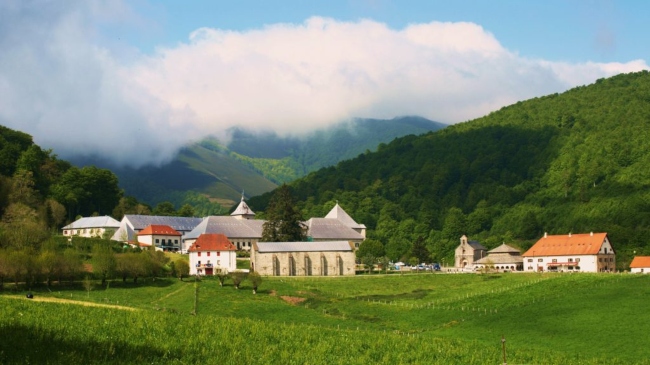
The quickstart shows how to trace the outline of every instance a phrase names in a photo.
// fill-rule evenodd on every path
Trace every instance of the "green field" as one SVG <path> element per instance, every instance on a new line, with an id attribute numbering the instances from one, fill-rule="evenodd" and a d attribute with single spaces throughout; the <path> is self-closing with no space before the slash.
<path id="1" fill-rule="evenodd" d="M 265 278 L 257 295 L 253 295 L 248 281 L 238 291 L 228 282 L 221 288 L 217 280 L 205 279 L 198 283 L 168 279 L 147 280 L 137 284 L 113 281 L 107 289 L 96 286 L 89 291 L 80 284 L 36 291 L 34 300 L 25 299 L 25 292 L 13 292 L 8 285 L 0 298 L 3 310 L 0 316 L 0 363 L 134 363 L 362 364 L 374 363 L 415 364 L 499 364 L 503 362 L 501 337 L 505 335 L 508 364 L 650 364 L 647 354 L 650 341 L 645 327 L 650 318 L 645 306 L 650 290 L 650 277 L 627 274 L 513 274 L 487 275 L 414 274 L 410 275 L 374 275 L 345 278 Z"/>

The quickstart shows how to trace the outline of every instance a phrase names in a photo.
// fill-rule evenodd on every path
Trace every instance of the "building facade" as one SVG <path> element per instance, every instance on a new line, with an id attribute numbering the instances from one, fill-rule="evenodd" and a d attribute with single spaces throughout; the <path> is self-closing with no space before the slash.
<path id="1" fill-rule="evenodd" d="M 70 237 L 74 236 L 87 237 L 97 237 L 102 238 L 107 234 L 111 235 L 120 227 L 120 222 L 109 216 L 100 216 L 98 217 L 84 217 L 77 220 L 70 224 L 63 227 L 62 230 L 62 235 Z"/>
<path id="2" fill-rule="evenodd" d="M 460 245 L 456 248 L 455 253 L 455 260 L 454 267 L 462 269 L 473 269 L 476 261 L 481 259 L 486 256 L 487 252 L 486 248 L 477 241 L 472 241 L 468 240 L 467 236 L 463 235 L 460 239 Z"/>
<path id="3" fill-rule="evenodd" d="M 137 236 L 137 240 L 140 245 L 149 246 L 154 246 L 157 250 L 177 252 L 181 249 L 181 240 L 182 234 L 169 226 L 165 225 L 151 225 L 140 231 Z"/>
<path id="4" fill-rule="evenodd" d="M 355 275 L 355 252 L 354 243 L 342 241 L 321 241 L 319 242 L 258 242 L 254 244 L 251 253 L 251 270 L 256 271 L 261 275 L 270 276 L 346 276 Z"/>
<path id="5" fill-rule="evenodd" d="M 190 269 L 190 275 L 205 275 L 207 276 L 214 275 L 220 272 L 232 272 L 236 270 L 236 248 L 228 239 L 224 234 L 201 234 L 188 249 Z"/>
<path id="6" fill-rule="evenodd" d="M 616 261 L 615 252 L 608 238 L 607 233 L 591 233 L 585 234 L 551 235 L 546 234 L 522 255 L 524 271 L 529 272 L 609 272 L 616 270 Z"/>
<path id="7" fill-rule="evenodd" d="M 649 274 L 650 272 L 650 256 L 635 256 L 632 261 L 630 265 L 630 269 L 631 273 Z"/>

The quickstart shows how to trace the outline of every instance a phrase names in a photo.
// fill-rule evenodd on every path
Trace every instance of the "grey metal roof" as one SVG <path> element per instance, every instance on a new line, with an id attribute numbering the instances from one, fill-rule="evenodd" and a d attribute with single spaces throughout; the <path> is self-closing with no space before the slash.
<path id="1" fill-rule="evenodd" d="M 476 250 L 488 250 L 483 246 L 477 241 L 468 241 L 468 244 L 473 248 Z"/>
<path id="2" fill-rule="evenodd" d="M 355 241 L 364 239 L 362 235 L 344 223 L 337 219 L 329 218 L 310 218 L 306 223 L 309 232 L 306 234 L 314 239 L 325 240 L 350 240 Z"/>
<path id="3" fill-rule="evenodd" d="M 117 228 L 120 226 L 120 222 L 109 216 L 99 216 L 97 217 L 85 217 L 81 218 L 62 228 L 63 229 L 74 229 L 97 228 Z"/>
<path id="4" fill-rule="evenodd" d="M 506 253 L 521 254 L 521 251 L 508 245 L 504 243 L 503 244 L 487 252 L 490 254 L 499 253 Z"/>
<path id="5" fill-rule="evenodd" d="M 335 206 L 324 218 L 333 219 L 337 219 L 349 227 L 354 228 L 366 228 L 365 224 L 360 224 L 355 221 L 340 207 L 337 202 Z"/>
<path id="6" fill-rule="evenodd" d="M 319 242 L 256 242 L 257 251 L 261 253 L 282 252 L 320 252 L 343 251 L 353 251 L 353 249 L 349 242 L 343 241 L 323 241 Z"/>
<path id="7" fill-rule="evenodd" d="M 518 254 L 515 255 L 507 253 L 491 253 L 487 255 L 489 256 L 484 257 L 474 263 L 479 264 L 523 264 L 523 258 Z"/>
<path id="8" fill-rule="evenodd" d="M 125 215 L 124 218 L 128 220 L 135 230 L 141 230 L 150 225 L 167 225 L 182 233 L 183 232 L 188 232 L 194 229 L 197 225 L 201 223 L 202 218 L 188 217 L 160 216 L 136 215 Z"/>
<path id="9" fill-rule="evenodd" d="M 190 232 L 185 235 L 183 239 L 195 239 L 204 233 L 222 233 L 230 239 L 235 238 L 261 238 L 263 228 L 264 220 L 255 220 L 239 219 L 229 216 L 208 216 Z"/>

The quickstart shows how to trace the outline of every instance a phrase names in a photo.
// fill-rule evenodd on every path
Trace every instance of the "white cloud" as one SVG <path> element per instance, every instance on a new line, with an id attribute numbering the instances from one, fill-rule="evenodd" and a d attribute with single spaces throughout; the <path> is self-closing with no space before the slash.
<path id="1" fill-rule="evenodd" d="M 230 126 L 241 125 L 256 129 L 272 129 L 281 133 L 301 133 L 352 117 L 391 118 L 398 115 L 419 115 L 442 122 L 454 123 L 478 117 L 516 101 L 565 90 L 571 87 L 592 82 L 601 77 L 648 68 L 646 62 L 569 64 L 529 59 L 504 49 L 493 35 L 474 23 L 442 23 L 414 24 L 398 31 L 371 20 L 344 22 L 318 17 L 310 18 L 302 24 L 279 24 L 242 32 L 203 28 L 192 33 L 187 42 L 174 47 L 160 48 L 152 55 L 133 57 L 132 51 L 127 64 L 114 49 L 101 46 L 95 31 L 99 13 L 111 14 L 107 21 L 135 17 L 121 3 L 111 2 L 50 3 L 46 6 L 11 2 L 0 5 L 0 106 L 0 123 L 31 133 L 39 144 L 50 147 L 64 157 L 77 153 L 94 153 L 134 165 L 167 160 L 183 144 L 210 134 L 220 135 Z"/>

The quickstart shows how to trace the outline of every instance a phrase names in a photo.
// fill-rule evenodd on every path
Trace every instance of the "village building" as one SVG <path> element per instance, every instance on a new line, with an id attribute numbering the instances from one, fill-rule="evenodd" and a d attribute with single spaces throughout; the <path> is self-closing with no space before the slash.
<path id="1" fill-rule="evenodd" d="M 193 230 L 202 220 L 201 218 L 187 217 L 163 216 L 135 215 L 124 215 L 124 216 L 117 229 L 111 238 L 112 240 L 124 242 L 134 242 L 136 236 L 147 227 L 151 225 L 167 225 L 183 235 Z"/>
<path id="2" fill-rule="evenodd" d="M 591 233 L 585 234 L 551 235 L 545 234 L 528 250 L 523 255 L 525 272 L 543 272 L 547 271 L 556 272 L 560 271 L 579 272 L 605 272 L 614 271 L 616 267 L 615 252 L 608 238 L 607 233 Z"/>
<path id="3" fill-rule="evenodd" d="M 199 235 L 207 233 L 220 233 L 225 234 L 238 250 L 250 251 L 253 245 L 262 238 L 264 220 L 254 219 L 255 214 L 247 205 L 242 197 L 241 202 L 230 216 L 210 216 L 205 218 L 190 232 L 183 237 L 183 253 L 194 242 Z M 307 240 L 323 242 L 338 241 L 353 242 L 356 248 L 365 239 L 366 229 L 365 225 L 355 222 L 338 204 L 323 218 L 312 218 L 304 223 L 306 231 Z"/>
<path id="4" fill-rule="evenodd" d="M 96 217 L 83 217 L 62 228 L 62 232 L 64 236 L 96 237 L 103 238 L 105 234 L 112 236 L 115 231 L 119 228 L 120 222 L 109 216 L 98 216 Z"/>
<path id="5" fill-rule="evenodd" d="M 487 251 L 485 247 L 481 245 L 478 241 L 472 241 L 468 240 L 467 236 L 463 235 L 460 239 L 460 245 L 456 248 L 455 253 L 455 260 L 454 267 L 462 269 L 473 269 L 476 262 L 486 256 Z"/>
<path id="6" fill-rule="evenodd" d="M 355 252 L 354 243 L 343 241 L 323 241 L 315 242 L 257 242 L 253 244 L 251 255 L 251 270 L 266 276 L 344 276 L 355 275 Z"/>
<path id="7" fill-rule="evenodd" d="M 523 259 L 519 250 L 504 243 L 503 244 L 487 252 L 488 255 L 476 261 L 474 265 L 475 270 L 478 270 L 486 268 L 494 269 L 500 271 L 523 271 Z"/>
<path id="8" fill-rule="evenodd" d="M 190 275 L 205 275 L 207 276 L 214 275 L 220 272 L 232 272 L 236 270 L 236 248 L 228 239 L 224 234 L 202 234 L 191 245 L 188 250 L 189 255 Z"/>
<path id="9" fill-rule="evenodd" d="M 336 241 L 351 241 L 357 249 L 366 236 L 366 226 L 355 222 L 337 203 L 324 218 L 312 218 L 305 222 L 307 232 L 306 234 L 309 241 L 319 242 Z"/>
<path id="10" fill-rule="evenodd" d="M 235 246 L 237 250 L 250 250 L 253 243 L 261 239 L 262 235 L 264 220 L 254 220 L 255 213 L 248 207 L 243 196 L 237 208 L 232 212 L 230 216 L 211 216 L 203 218 L 201 222 L 190 232 L 185 235 L 183 241 L 183 252 L 185 252 L 196 240 L 201 234 L 214 233 L 224 234 L 229 240 Z"/>
<path id="11" fill-rule="evenodd" d="M 171 227 L 166 225 L 149 225 L 137 234 L 137 241 L 140 246 L 148 246 L 146 247 L 154 246 L 157 250 L 178 252 L 181 247 L 181 240 L 182 234 Z"/>
<path id="12" fill-rule="evenodd" d="M 630 265 L 630 269 L 631 273 L 635 273 L 648 274 L 650 273 L 650 256 L 635 256 L 632 261 Z"/>

